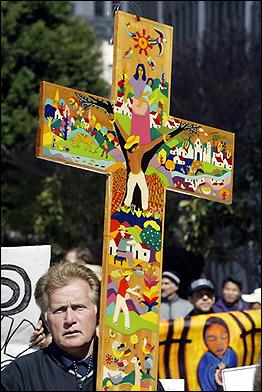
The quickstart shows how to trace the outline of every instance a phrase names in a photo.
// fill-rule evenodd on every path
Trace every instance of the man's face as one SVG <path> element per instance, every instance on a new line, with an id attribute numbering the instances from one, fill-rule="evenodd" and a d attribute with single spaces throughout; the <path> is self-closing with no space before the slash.
<path id="1" fill-rule="evenodd" d="M 212 290 L 208 289 L 199 289 L 201 290 L 197 290 L 194 292 L 192 294 L 189 298 L 195 309 L 201 310 L 203 312 L 209 312 L 212 306 L 214 305 L 215 301 L 215 294 Z"/>
<path id="2" fill-rule="evenodd" d="M 175 294 L 178 289 L 178 286 L 170 280 L 167 278 L 163 278 L 162 281 L 161 290 L 161 294 L 162 298 L 166 298 Z"/>
<path id="3" fill-rule="evenodd" d="M 224 354 L 228 347 L 229 343 L 229 337 L 227 331 L 222 325 L 214 323 L 214 324 L 209 327 L 206 331 L 205 336 L 205 342 L 209 350 L 210 351 L 218 357 L 221 358 Z"/>
<path id="4" fill-rule="evenodd" d="M 226 282 L 224 286 L 222 291 L 222 295 L 225 302 L 229 304 L 232 304 L 237 301 L 240 297 L 241 293 L 239 288 L 238 285 L 232 282 Z"/>
<path id="5" fill-rule="evenodd" d="M 88 283 L 81 279 L 74 279 L 63 287 L 53 290 L 49 295 L 49 305 L 46 316 L 49 328 L 54 341 L 59 348 L 67 354 L 77 358 L 83 358 L 88 355 L 89 343 L 91 342 L 96 330 L 96 318 L 97 308 L 90 298 L 91 290 Z"/>

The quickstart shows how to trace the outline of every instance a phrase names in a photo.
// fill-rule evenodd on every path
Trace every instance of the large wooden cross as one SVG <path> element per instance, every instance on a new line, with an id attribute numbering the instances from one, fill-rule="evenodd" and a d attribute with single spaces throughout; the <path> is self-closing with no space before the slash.
<path id="1" fill-rule="evenodd" d="M 37 157 L 101 173 L 107 174 L 107 182 L 103 247 L 103 275 L 100 311 L 97 390 L 156 390 L 158 369 L 158 340 L 165 204 L 166 189 L 228 204 L 232 202 L 234 134 L 169 116 L 173 31 L 172 27 L 119 11 L 115 16 L 112 100 L 107 99 L 46 82 L 41 83 L 40 124 L 37 141 Z"/>

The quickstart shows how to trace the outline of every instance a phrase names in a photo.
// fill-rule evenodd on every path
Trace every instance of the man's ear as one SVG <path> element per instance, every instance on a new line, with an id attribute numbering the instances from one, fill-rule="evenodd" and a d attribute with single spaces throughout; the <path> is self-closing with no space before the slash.
<path id="1" fill-rule="evenodd" d="M 44 312 L 43 317 L 44 315 L 44 320 L 48 327 L 48 325 L 47 312 L 48 311 Z"/>
<path id="2" fill-rule="evenodd" d="M 96 324 L 98 327 L 99 323 L 99 311 L 97 306 L 95 304 L 95 308 L 96 320 Z"/>
<path id="3" fill-rule="evenodd" d="M 97 325 L 96 330 L 96 334 L 98 338 L 99 336 L 99 325 Z"/>
<path id="4" fill-rule="evenodd" d="M 193 296 L 188 296 L 188 299 L 191 304 L 193 304 L 192 297 Z"/>

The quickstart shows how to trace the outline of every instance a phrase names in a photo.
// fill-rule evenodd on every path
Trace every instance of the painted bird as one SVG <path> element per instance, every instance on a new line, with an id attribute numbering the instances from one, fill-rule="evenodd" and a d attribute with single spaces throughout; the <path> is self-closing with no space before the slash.
<path id="1" fill-rule="evenodd" d="M 143 354 L 148 355 L 154 350 L 155 346 L 152 346 L 148 341 L 147 343 L 147 339 L 146 336 L 143 340 L 142 350 Z"/>
<path id="2" fill-rule="evenodd" d="M 150 371 L 153 367 L 153 357 L 151 355 L 147 355 L 145 356 L 144 365 L 146 370 L 146 374 L 150 374 Z"/>
<path id="3" fill-rule="evenodd" d="M 126 30 L 127 36 L 128 34 L 131 38 L 135 38 L 137 36 L 135 32 L 131 32 L 129 31 L 130 23 L 129 21 L 127 24 L 126 22 Z"/>
<path id="4" fill-rule="evenodd" d="M 121 360 L 118 360 L 116 363 L 120 371 L 124 371 L 127 365 L 128 365 L 128 361 L 125 359 Z"/>
<path id="5" fill-rule="evenodd" d="M 124 56 L 122 57 L 126 58 L 130 58 L 133 54 L 134 52 L 130 46 L 128 50 L 124 52 Z"/>
<path id="6" fill-rule="evenodd" d="M 159 55 L 160 57 L 163 53 L 164 45 L 165 42 L 166 44 L 167 40 L 163 31 L 158 28 L 154 28 L 154 29 L 157 33 L 160 36 L 156 38 L 151 38 L 147 41 L 149 41 L 151 45 L 158 45 L 159 51 L 158 57 Z"/>
<path id="7" fill-rule="evenodd" d="M 156 64 L 151 57 L 148 57 L 147 60 L 147 62 L 151 69 L 154 70 L 156 69 Z"/>
<path id="8" fill-rule="evenodd" d="M 114 340 L 112 343 L 112 352 L 115 358 L 120 359 L 124 354 L 126 345 L 123 341 L 122 343 L 117 340 Z"/>

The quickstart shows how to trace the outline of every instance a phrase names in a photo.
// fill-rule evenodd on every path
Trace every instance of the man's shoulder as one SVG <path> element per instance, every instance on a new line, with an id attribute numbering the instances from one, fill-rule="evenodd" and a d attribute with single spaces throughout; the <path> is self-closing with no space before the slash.
<path id="1" fill-rule="evenodd" d="M 44 348 L 46 349 L 39 349 L 33 352 L 26 354 L 23 355 L 19 357 L 16 357 L 8 366 L 14 367 L 16 366 L 20 367 L 27 366 L 33 366 L 47 357 L 49 352 L 48 348 Z"/>
<path id="2" fill-rule="evenodd" d="M 190 301 L 186 299 L 184 299 L 180 297 L 178 297 L 178 301 L 181 303 L 186 304 L 190 304 Z"/>
<path id="3" fill-rule="evenodd" d="M 239 308 L 242 310 L 250 310 L 250 304 L 244 301 L 244 300 L 240 298 L 239 301 Z"/>
<path id="4" fill-rule="evenodd" d="M 192 310 L 193 306 L 190 302 L 189 300 L 181 298 L 182 297 L 178 297 L 177 302 L 176 302 L 178 306 L 183 306 L 183 308 L 185 308 L 189 310 Z"/>
<path id="5" fill-rule="evenodd" d="M 215 312 L 222 311 L 226 311 L 226 307 L 224 303 L 223 302 L 222 298 L 219 298 L 213 306 L 213 310 L 214 308 Z"/>

